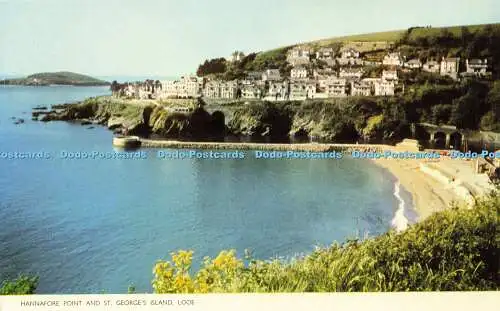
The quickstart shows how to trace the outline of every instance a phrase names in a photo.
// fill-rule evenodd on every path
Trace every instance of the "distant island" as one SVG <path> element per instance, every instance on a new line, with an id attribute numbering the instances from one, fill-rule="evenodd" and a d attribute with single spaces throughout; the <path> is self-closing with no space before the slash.
<path id="1" fill-rule="evenodd" d="M 0 85 L 20 85 L 37 86 L 60 85 L 85 86 L 103 86 L 110 85 L 109 82 L 85 75 L 71 72 L 61 71 L 63 72 L 52 72 L 36 73 L 23 78 L 19 78 L 9 79 L 0 80 Z"/>

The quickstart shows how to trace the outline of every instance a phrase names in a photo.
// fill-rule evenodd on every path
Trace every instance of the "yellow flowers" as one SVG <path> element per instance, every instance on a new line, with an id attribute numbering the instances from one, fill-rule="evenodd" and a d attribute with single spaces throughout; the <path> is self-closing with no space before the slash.
<path id="1" fill-rule="evenodd" d="M 203 264 L 199 271 L 193 279 L 190 274 L 192 262 L 193 251 L 180 250 L 171 254 L 172 258 L 172 262 L 166 261 L 158 261 L 153 270 L 154 275 L 153 286 L 156 293 L 194 293 L 225 292 L 230 291 L 231 284 L 236 280 L 239 273 L 243 272 L 244 266 L 243 262 L 236 258 L 235 250 L 223 251 L 213 260 L 208 257 L 204 259 Z"/>

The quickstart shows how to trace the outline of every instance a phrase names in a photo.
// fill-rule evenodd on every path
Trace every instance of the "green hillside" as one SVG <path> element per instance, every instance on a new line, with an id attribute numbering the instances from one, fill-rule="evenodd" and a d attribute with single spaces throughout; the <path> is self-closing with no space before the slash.
<path id="1" fill-rule="evenodd" d="M 343 43 L 355 41 L 366 42 L 385 42 L 394 43 L 399 41 L 405 34 L 409 30 L 405 29 L 403 30 L 399 30 L 379 32 L 336 37 L 302 43 L 306 45 L 317 46 L 327 46 L 336 43 Z M 411 31 L 411 35 L 410 39 L 415 39 L 419 37 L 429 37 L 438 35 L 443 31 L 450 31 L 456 38 L 460 37 L 463 29 L 466 28 L 469 32 L 474 33 L 482 31 L 486 28 L 490 27 L 495 30 L 500 29 L 500 23 L 496 23 L 494 24 L 484 24 L 460 26 L 438 27 L 430 27 L 426 26 L 420 27 L 410 27 Z"/>
<path id="2" fill-rule="evenodd" d="M 63 72 L 46 72 L 33 74 L 24 78 L 1 80 L 0 84 L 27 85 L 63 85 L 86 86 L 92 86 L 109 85 L 109 82 L 94 78 L 90 76 L 85 75 L 71 72 L 61 71 Z"/>

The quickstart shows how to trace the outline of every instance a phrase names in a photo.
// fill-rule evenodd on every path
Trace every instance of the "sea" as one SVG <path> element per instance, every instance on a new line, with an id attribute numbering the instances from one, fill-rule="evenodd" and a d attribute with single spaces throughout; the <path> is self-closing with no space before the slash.
<path id="1" fill-rule="evenodd" d="M 81 100 L 88 97 L 109 94 L 109 87 L 84 87 L 56 86 L 44 87 L 0 86 L 0 281 L 14 278 L 21 274 L 39 275 L 38 294 L 92 293 L 126 293 L 129 286 L 133 285 L 138 293 L 151 293 L 152 269 L 157 260 L 168 260 L 172 252 L 183 249 L 194 251 L 194 270 L 204 256 L 215 256 L 223 249 L 234 249 L 241 258 L 247 249 L 258 259 L 267 260 L 276 258 L 286 261 L 310 253 L 317 247 L 323 247 L 352 238 L 362 239 L 379 235 L 394 227 L 404 228 L 412 215 L 411 195 L 387 171 L 369 161 L 349 158 L 337 159 L 257 159 L 252 151 L 246 151 L 244 159 L 175 159 L 158 157 L 157 150 L 141 149 L 145 156 L 113 158 L 103 156 L 82 158 L 74 155 L 89 153 L 107 155 L 122 151 L 112 149 L 112 132 L 103 127 L 64 122 L 39 122 L 31 120 L 31 108 Z"/>

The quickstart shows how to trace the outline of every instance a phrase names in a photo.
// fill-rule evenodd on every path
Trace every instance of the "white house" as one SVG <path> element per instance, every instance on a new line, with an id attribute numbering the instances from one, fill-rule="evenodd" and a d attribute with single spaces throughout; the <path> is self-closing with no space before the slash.
<path id="1" fill-rule="evenodd" d="M 263 71 L 252 71 L 248 72 L 246 77 L 248 81 L 249 80 L 261 80 L 263 75 Z"/>
<path id="2" fill-rule="evenodd" d="M 203 89 L 203 96 L 207 98 L 220 98 L 221 90 L 221 85 L 220 81 L 207 81 Z"/>
<path id="3" fill-rule="evenodd" d="M 394 53 L 390 53 L 383 58 L 382 64 L 388 66 L 402 66 L 404 62 L 403 58 L 399 52 L 392 52 Z"/>
<path id="4" fill-rule="evenodd" d="M 321 48 L 317 51 L 316 52 L 316 58 L 321 60 L 332 59 L 334 58 L 334 52 L 333 48 Z"/>
<path id="5" fill-rule="evenodd" d="M 316 82 L 314 81 L 292 81 L 290 84 L 290 99 L 293 100 L 301 100 L 314 98 L 316 93 Z"/>
<path id="6" fill-rule="evenodd" d="M 427 72 L 434 73 L 439 73 L 440 69 L 440 63 L 434 60 L 429 60 L 431 61 L 428 61 L 423 65 L 422 70 Z"/>
<path id="7" fill-rule="evenodd" d="M 382 75 L 382 79 L 383 81 L 396 82 L 398 81 L 398 77 L 397 72 L 396 70 L 383 70 Z"/>
<path id="8" fill-rule="evenodd" d="M 340 53 L 340 57 L 336 58 L 337 63 L 342 66 L 349 65 L 363 65 L 363 60 L 359 58 L 360 56 L 360 52 L 352 48 L 348 47 L 349 48 L 345 48 L 341 49 Z"/>
<path id="9" fill-rule="evenodd" d="M 359 58 L 360 56 L 360 52 L 352 48 L 348 47 L 346 48 L 341 49 L 340 54 L 341 52 L 341 58 L 347 59 L 348 58 Z"/>
<path id="10" fill-rule="evenodd" d="M 394 96 L 395 91 L 395 87 L 394 82 L 383 81 L 379 81 L 374 83 L 374 92 L 375 96 Z"/>
<path id="11" fill-rule="evenodd" d="M 222 82 L 220 87 L 220 98 L 227 99 L 233 99 L 237 97 L 238 85 L 237 81 L 228 81 L 226 82 Z"/>
<path id="12" fill-rule="evenodd" d="M 303 79 L 307 78 L 308 74 L 308 72 L 306 68 L 302 66 L 298 66 L 291 69 L 291 73 L 290 75 L 292 79 Z"/>
<path id="13" fill-rule="evenodd" d="M 455 80 L 458 79 L 458 75 L 460 58 L 455 58 L 457 57 L 451 58 L 445 58 L 443 57 L 441 62 L 440 65 L 440 74 L 443 76 L 448 76 Z"/>
<path id="14" fill-rule="evenodd" d="M 372 87 L 370 83 L 365 82 L 361 81 L 352 81 L 351 84 L 351 96 L 370 96 L 372 91 Z"/>
<path id="15" fill-rule="evenodd" d="M 310 62 L 311 51 L 309 47 L 303 46 L 297 46 L 288 51 L 287 56 L 287 61 L 294 66 L 300 65 L 307 64 Z"/>
<path id="16" fill-rule="evenodd" d="M 418 59 L 412 59 L 406 62 L 405 61 L 404 67 L 412 69 L 418 69 L 422 67 L 422 62 Z"/>
<path id="17" fill-rule="evenodd" d="M 342 68 L 341 68 L 339 73 L 339 77 L 341 78 L 352 79 L 361 79 L 362 75 L 363 77 L 364 71 L 361 69 Z"/>
<path id="18" fill-rule="evenodd" d="M 259 85 L 252 83 L 246 83 L 241 86 L 241 97 L 245 99 L 260 99 L 262 96 L 262 89 Z"/>
<path id="19" fill-rule="evenodd" d="M 203 78 L 199 78 L 194 76 L 183 76 L 179 80 L 171 81 L 167 81 L 162 84 L 162 90 L 163 96 L 170 98 L 194 98 L 198 97 L 202 95 L 203 85 Z"/>
<path id="20" fill-rule="evenodd" d="M 316 52 L 316 59 L 326 62 L 327 65 L 330 66 L 334 66 L 335 64 L 335 53 L 333 49 L 334 48 L 321 48 L 317 51 Z"/>
<path id="21" fill-rule="evenodd" d="M 316 78 L 320 77 L 331 76 L 335 75 L 335 71 L 331 68 L 328 68 L 324 69 L 314 69 L 313 72 L 313 77 Z"/>
<path id="22" fill-rule="evenodd" d="M 481 76 L 485 76 L 489 74 L 488 69 L 488 64 L 487 59 L 470 59 L 472 60 L 466 59 L 466 73 L 470 75 Z"/>
<path id="23" fill-rule="evenodd" d="M 277 69 L 266 69 L 262 74 L 262 80 L 265 81 L 277 81 L 281 80 L 281 78 L 280 71 Z"/>
<path id="24" fill-rule="evenodd" d="M 326 81 L 326 83 L 325 90 L 329 98 L 330 97 L 342 97 L 347 96 L 347 80 L 345 79 L 336 78 L 332 78 Z"/>
<path id="25" fill-rule="evenodd" d="M 267 100 L 275 101 L 280 100 L 284 100 L 288 99 L 289 95 L 289 84 L 286 80 L 282 82 L 270 82 L 267 96 L 264 98 Z"/>

